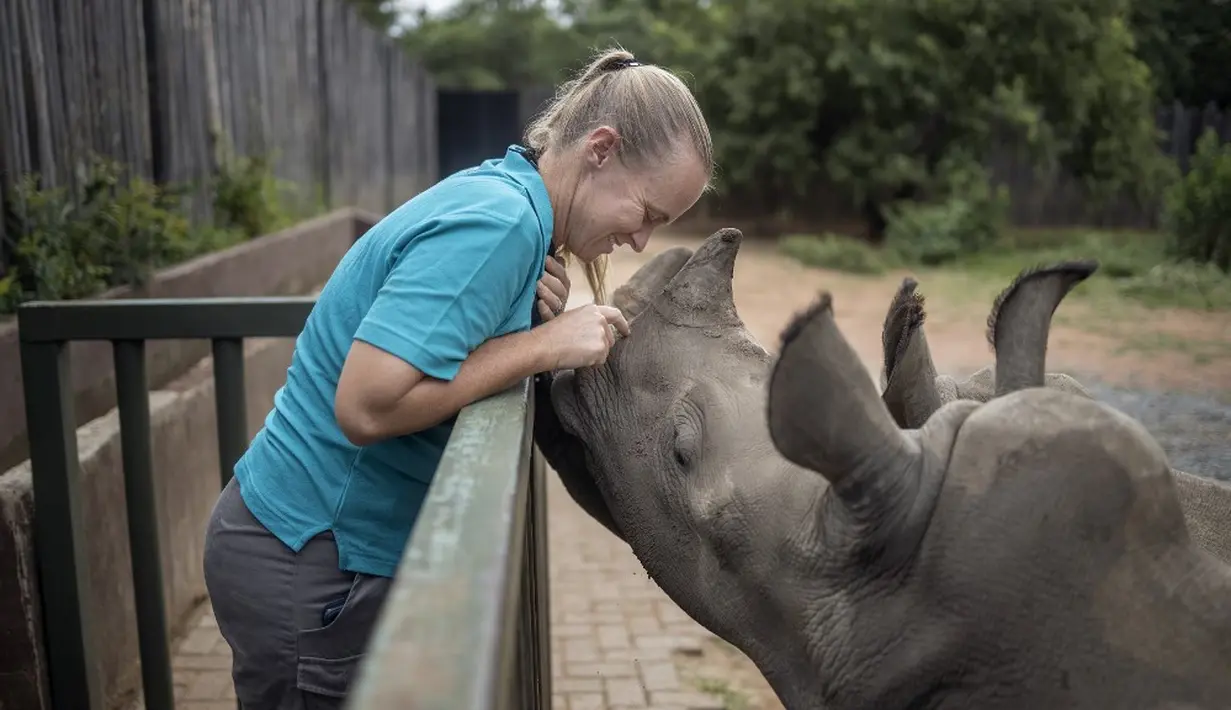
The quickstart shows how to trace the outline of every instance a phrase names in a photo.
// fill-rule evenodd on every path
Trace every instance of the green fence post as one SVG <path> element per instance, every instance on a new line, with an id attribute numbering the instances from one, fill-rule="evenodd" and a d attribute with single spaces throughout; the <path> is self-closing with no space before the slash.
<path id="1" fill-rule="evenodd" d="M 156 495 L 152 461 L 148 381 L 145 364 L 145 343 L 141 340 L 120 340 L 113 343 L 126 504 L 145 708 L 149 710 L 174 710 L 174 690 L 164 596 Z"/>
<path id="2" fill-rule="evenodd" d="M 82 512 L 76 430 L 67 344 L 63 341 L 23 342 L 20 347 L 35 504 L 35 545 L 38 564 L 52 706 L 57 709 L 96 710 L 103 707 L 100 678 L 91 656 L 94 646 L 94 628 L 88 604 L 89 562 L 86 556 L 85 531 L 81 529 Z M 34 315 L 19 309 L 19 335 Z"/>

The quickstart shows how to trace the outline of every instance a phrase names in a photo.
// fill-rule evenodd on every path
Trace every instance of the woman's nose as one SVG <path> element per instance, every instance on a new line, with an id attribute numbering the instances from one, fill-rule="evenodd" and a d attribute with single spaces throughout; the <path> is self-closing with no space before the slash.
<path id="1" fill-rule="evenodd" d="M 653 229 L 652 227 L 644 227 L 630 236 L 632 236 L 633 248 L 635 252 L 640 253 L 644 250 L 648 242 Z"/>

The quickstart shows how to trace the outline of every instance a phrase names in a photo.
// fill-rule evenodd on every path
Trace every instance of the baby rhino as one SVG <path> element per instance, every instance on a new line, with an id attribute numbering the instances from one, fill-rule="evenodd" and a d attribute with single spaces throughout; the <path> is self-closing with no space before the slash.
<path id="1" fill-rule="evenodd" d="M 731 280 L 741 235 L 722 229 L 693 254 L 675 249 L 652 260 L 617 296 L 632 318 L 630 336 L 617 343 L 604 366 L 560 373 L 539 391 L 535 438 L 569 491 L 586 510 L 626 542 L 654 580 L 687 614 L 750 656 L 788 708 L 817 710 L 1201 708 L 1231 708 L 1231 569 L 1191 541 L 1163 452 L 1139 423 L 1092 399 L 1044 385 L 1045 327 L 1031 339 L 995 338 L 997 358 L 1016 363 L 999 396 L 984 402 L 955 399 L 934 409 L 918 428 L 901 428 L 835 323 L 828 294 L 792 321 L 775 360 L 748 334 L 733 305 Z M 1016 289 L 998 309 L 1006 316 L 1030 290 Z"/>
<path id="2" fill-rule="evenodd" d="M 1044 384 L 1041 361 L 986 403 L 960 399 L 941 406 L 916 430 L 902 430 L 892 418 L 834 322 L 828 294 L 787 328 L 769 386 L 768 419 L 774 445 L 787 459 L 823 476 L 831 486 L 820 511 L 823 560 L 817 573 L 832 580 L 817 611 L 822 630 L 818 675 L 839 679 L 817 708 L 1231 708 L 1231 569 L 1190 541 L 1164 452 L 1140 424 L 1102 403 Z"/>
<path id="3" fill-rule="evenodd" d="M 984 402 L 1040 377 L 1043 357 L 1035 355 L 1031 343 L 1045 342 L 1053 312 L 1065 293 L 1096 270 L 1095 262 L 1072 262 L 1026 270 L 997 298 L 988 320 L 988 338 L 998 354 L 995 367 L 985 366 L 963 380 L 937 374 L 924 331 L 925 314 L 924 299 L 914 278 L 906 278 L 892 300 L 883 325 L 882 399 L 900 428 L 918 429 L 945 403 L 960 399 Z M 1174 469 L 1171 472 L 1190 533 L 1201 546 L 1231 565 L 1231 486 Z M 1064 373 L 1047 373 L 1043 376 L 1047 386 L 1086 397 L 1092 396 L 1077 380 Z"/>

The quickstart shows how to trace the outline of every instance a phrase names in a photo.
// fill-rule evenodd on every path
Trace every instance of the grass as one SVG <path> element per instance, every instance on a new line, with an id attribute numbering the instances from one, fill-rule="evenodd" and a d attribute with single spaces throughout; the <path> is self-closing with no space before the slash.
<path id="1" fill-rule="evenodd" d="M 748 698 L 742 693 L 732 688 L 727 681 L 708 678 L 699 678 L 694 682 L 698 690 L 715 696 L 722 702 L 724 710 L 750 710 L 750 704 Z"/>
<path id="2" fill-rule="evenodd" d="M 1130 335 L 1120 345 L 1119 352 L 1134 351 L 1145 353 L 1172 352 L 1179 352 L 1188 356 L 1195 365 L 1203 365 L 1226 360 L 1231 357 L 1231 343 L 1216 340 L 1184 338 L 1168 333 L 1155 332 Z"/>
<path id="3" fill-rule="evenodd" d="M 870 246 L 864 242 L 839 235 L 827 233 L 818 237 L 809 235 L 791 235 L 783 237 L 779 242 L 779 248 L 784 254 L 810 266 L 825 268 L 856 274 L 871 275 L 881 274 L 890 267 L 886 253 Z"/>
<path id="4" fill-rule="evenodd" d="M 1178 308 L 1206 311 L 1231 311 L 1231 277 L 1213 266 L 1168 263 L 1163 236 L 1156 233 L 1122 230 L 1067 229 L 1063 230 L 1009 230 L 992 248 L 959 256 L 956 260 L 939 267 L 915 267 L 911 270 L 930 276 L 929 282 L 939 281 L 934 276 L 945 274 L 952 287 L 966 290 L 971 297 L 988 298 L 1004 288 L 1022 269 L 1035 265 L 1075 259 L 1097 259 L 1101 265 L 1095 275 L 1074 290 L 1074 295 L 1112 306 L 1126 297 L 1149 308 Z M 860 240 L 829 234 L 819 236 L 793 235 L 780 239 L 779 250 L 806 265 L 868 276 L 907 266 L 893 251 L 870 246 Z"/>

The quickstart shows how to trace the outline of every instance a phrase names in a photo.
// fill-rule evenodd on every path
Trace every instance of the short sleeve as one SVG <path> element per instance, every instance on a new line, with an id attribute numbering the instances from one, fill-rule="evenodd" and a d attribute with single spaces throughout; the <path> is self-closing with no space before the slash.
<path id="1" fill-rule="evenodd" d="M 447 219 L 438 219 L 410 242 L 396 260 L 370 308 L 353 337 L 399 357 L 432 378 L 451 381 L 468 355 L 497 331 L 521 296 L 532 273 L 537 273 L 539 231 L 529 206 L 521 214 L 503 215 L 478 210 L 450 214 Z"/>

